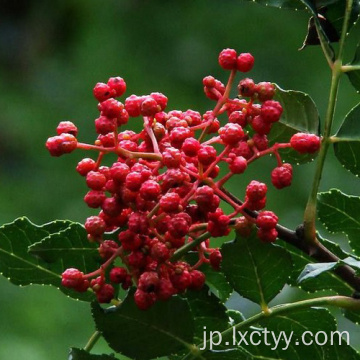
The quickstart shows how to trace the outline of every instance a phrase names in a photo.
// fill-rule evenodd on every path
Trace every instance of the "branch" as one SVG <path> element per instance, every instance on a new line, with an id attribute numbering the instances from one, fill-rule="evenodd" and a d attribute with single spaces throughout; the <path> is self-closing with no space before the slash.
<path id="1" fill-rule="evenodd" d="M 334 254 L 318 241 L 315 243 L 309 243 L 304 239 L 302 226 L 296 231 L 291 230 L 279 224 L 275 227 L 278 232 L 278 238 L 295 247 L 303 252 L 315 260 L 320 263 L 331 262 L 337 262 L 341 259 Z M 360 292 L 360 277 L 356 276 L 356 271 L 347 265 L 342 265 L 332 271 L 353 288 L 356 292 Z M 225 188 L 220 189 L 235 202 L 239 205 L 242 205 L 242 201 L 226 190 Z M 250 216 L 254 218 L 258 217 L 258 212 L 246 209 L 245 208 L 246 213 Z"/>

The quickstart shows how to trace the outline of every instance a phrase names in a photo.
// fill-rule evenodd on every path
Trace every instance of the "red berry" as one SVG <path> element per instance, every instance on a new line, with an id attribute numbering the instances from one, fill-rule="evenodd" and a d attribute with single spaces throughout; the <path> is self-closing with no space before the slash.
<path id="1" fill-rule="evenodd" d="M 119 201 L 117 197 L 109 197 L 104 200 L 101 207 L 102 207 L 103 212 L 107 215 L 111 217 L 115 217 L 119 215 L 121 212 L 123 208 L 122 209 L 122 205 Z"/>
<path id="2" fill-rule="evenodd" d="M 183 270 L 180 274 L 176 273 L 172 274 L 172 275 L 170 279 L 173 285 L 178 291 L 182 292 L 186 290 L 191 284 L 191 276 L 188 270 Z"/>
<path id="3" fill-rule="evenodd" d="M 272 83 L 268 82 L 261 82 L 255 85 L 255 90 L 258 96 L 258 99 L 263 102 L 263 101 L 270 100 L 274 97 L 275 93 L 275 87 Z"/>
<path id="4" fill-rule="evenodd" d="M 153 180 L 146 180 L 141 186 L 139 192 L 141 197 L 145 200 L 157 200 L 157 199 L 161 192 L 161 189 L 160 184 Z"/>
<path id="5" fill-rule="evenodd" d="M 259 213 L 257 218 L 256 219 L 256 225 L 260 228 L 267 230 L 271 229 L 276 227 L 278 220 L 278 216 L 277 218 L 276 214 L 271 211 L 263 211 Z"/>
<path id="6" fill-rule="evenodd" d="M 265 198 L 267 192 L 267 188 L 266 184 L 254 180 L 249 183 L 249 184 L 246 189 L 246 194 L 250 201 L 257 201 L 262 199 Z"/>
<path id="7" fill-rule="evenodd" d="M 76 168 L 76 171 L 82 176 L 86 176 L 89 172 L 94 170 L 95 168 L 96 163 L 93 159 L 87 158 L 85 158 L 79 162 Z"/>
<path id="8" fill-rule="evenodd" d="M 91 190 L 85 195 L 84 200 L 89 207 L 92 208 L 96 208 L 100 207 L 106 198 L 105 194 L 103 191 L 95 190 Z"/>
<path id="9" fill-rule="evenodd" d="M 143 182 L 143 179 L 141 173 L 133 171 L 134 172 L 130 172 L 126 177 L 125 182 L 126 189 L 127 188 L 132 191 L 138 191 L 140 188 Z"/>
<path id="10" fill-rule="evenodd" d="M 159 203 L 161 208 L 164 212 L 171 213 L 176 212 L 178 211 L 181 199 L 179 195 L 176 193 L 167 193 L 161 198 Z"/>
<path id="11" fill-rule="evenodd" d="M 98 134 L 105 135 L 112 132 L 116 129 L 116 121 L 113 119 L 109 118 L 105 116 L 100 116 L 99 118 L 95 119 L 95 129 Z"/>
<path id="12" fill-rule="evenodd" d="M 102 242 L 99 248 L 99 253 L 102 259 L 106 260 L 108 259 L 118 250 L 119 246 L 115 241 L 111 240 L 106 240 Z"/>
<path id="13" fill-rule="evenodd" d="M 241 71 L 242 72 L 246 72 L 250 71 L 253 67 L 254 63 L 254 57 L 249 53 L 242 53 L 237 57 L 236 64 L 237 70 Z"/>
<path id="14" fill-rule="evenodd" d="M 146 310 L 152 306 L 155 302 L 156 301 L 156 297 L 154 293 L 147 293 L 139 289 L 137 289 L 134 295 L 134 299 L 135 303 L 140 310 Z"/>
<path id="15" fill-rule="evenodd" d="M 85 228 L 88 234 L 95 236 L 100 235 L 101 235 L 105 232 L 106 226 L 106 224 L 104 220 L 98 216 L 92 216 L 88 218 L 87 219 L 85 223 Z"/>
<path id="16" fill-rule="evenodd" d="M 111 301 L 114 297 L 114 291 L 115 293 L 113 286 L 109 284 L 105 284 L 96 292 L 96 296 L 99 303 L 110 303 Z"/>
<path id="17" fill-rule="evenodd" d="M 138 212 L 134 212 L 129 216 L 128 225 L 129 230 L 137 234 L 147 234 L 149 225 L 148 220 L 145 214 L 143 213 Z"/>
<path id="18" fill-rule="evenodd" d="M 290 138 L 290 143 L 293 149 L 300 153 L 314 153 L 318 151 L 320 147 L 320 138 L 314 134 L 302 133 L 298 133 L 294 135 Z"/>
<path id="19" fill-rule="evenodd" d="M 231 70 L 235 68 L 236 68 L 237 58 L 237 54 L 235 50 L 227 48 L 228 49 L 225 49 L 220 52 L 218 60 L 221 67 L 226 70 Z"/>
<path id="20" fill-rule="evenodd" d="M 277 230 L 274 228 L 269 229 L 265 229 L 259 228 L 261 229 L 258 229 L 257 235 L 261 241 L 266 242 L 264 243 L 275 242 L 276 239 L 278 234 Z"/>
<path id="21" fill-rule="evenodd" d="M 178 149 L 182 147 L 183 142 L 188 138 L 192 136 L 192 132 L 189 128 L 183 127 L 176 127 L 171 130 L 169 137 L 169 139 L 171 143 L 171 145 Z"/>
<path id="22" fill-rule="evenodd" d="M 86 180 L 87 186 L 91 189 L 96 190 L 100 190 L 105 186 L 106 182 L 107 181 L 106 176 L 97 171 L 90 171 L 86 176 Z"/>
<path id="23" fill-rule="evenodd" d="M 170 148 L 165 149 L 163 153 L 162 152 L 163 159 L 163 161 L 162 159 L 164 165 L 169 168 L 177 168 L 180 166 L 181 160 L 182 159 L 181 152 L 177 149 L 172 147 L 168 147 Z"/>
<path id="24" fill-rule="evenodd" d="M 215 148 L 209 145 L 201 145 L 199 150 L 198 153 L 198 159 L 201 164 L 205 165 L 209 165 L 215 161 L 217 156 Z"/>
<path id="25" fill-rule="evenodd" d="M 158 92 L 154 92 L 149 95 L 156 101 L 156 102 L 158 106 L 160 106 L 162 112 L 165 108 L 166 108 L 168 100 L 168 98 L 163 94 Z"/>
<path id="26" fill-rule="evenodd" d="M 174 295 L 177 291 L 174 287 L 170 280 L 169 280 L 166 278 L 162 278 L 160 281 L 159 287 L 156 296 L 157 294 L 157 299 L 162 300 L 164 301 L 169 299 L 172 295 Z"/>
<path id="27" fill-rule="evenodd" d="M 222 259 L 222 255 L 220 251 L 221 250 L 216 249 L 212 251 L 209 257 L 211 267 L 215 270 L 220 270 L 220 266 Z"/>
<path id="28" fill-rule="evenodd" d="M 256 132 L 252 138 L 253 143 L 257 150 L 262 151 L 267 149 L 268 147 L 268 139 L 266 135 L 261 135 L 257 133 Z"/>
<path id="29" fill-rule="evenodd" d="M 149 272 L 145 272 L 140 275 L 138 282 L 138 289 L 139 289 L 147 293 L 153 292 L 157 292 L 156 291 L 159 286 L 160 280 L 158 274 L 155 272 L 151 271 Z"/>
<path id="30" fill-rule="evenodd" d="M 245 127 L 247 124 L 247 122 L 246 113 L 242 111 L 233 111 L 229 116 L 229 121 L 230 123 L 234 123 L 240 125 L 241 127 Z"/>
<path id="31" fill-rule="evenodd" d="M 62 284 L 64 287 L 71 288 L 76 288 L 80 286 L 84 280 L 84 274 L 80 271 L 74 268 L 70 268 L 65 270 L 62 274 Z"/>
<path id="32" fill-rule="evenodd" d="M 102 83 L 97 83 L 94 88 L 93 91 L 94 97 L 100 102 L 104 101 L 110 98 L 115 95 L 115 91 L 112 89 L 111 89 L 109 85 Z"/>
<path id="33" fill-rule="evenodd" d="M 229 167 L 230 171 L 234 174 L 241 174 L 246 170 L 247 166 L 247 161 L 244 157 L 240 156 L 236 157 L 235 157 L 229 165 Z"/>
<path id="34" fill-rule="evenodd" d="M 77 140 L 73 135 L 65 133 L 60 134 L 62 135 L 51 137 L 46 141 L 46 146 L 51 155 L 51 156 L 55 156 L 57 157 L 67 153 L 71 153 L 73 151 L 77 148 Z"/>
<path id="35" fill-rule="evenodd" d="M 126 89 L 126 84 L 123 78 L 119 77 L 112 77 L 108 80 L 107 84 L 110 88 L 112 90 L 115 92 L 114 97 L 119 97 L 121 96 L 125 93 Z"/>
<path id="36" fill-rule="evenodd" d="M 238 85 L 238 91 L 241 96 L 248 97 L 252 97 L 256 90 L 255 84 L 253 80 L 249 78 L 244 78 L 246 79 L 241 80 Z"/>
<path id="37" fill-rule="evenodd" d="M 251 122 L 251 126 L 255 132 L 261 135 L 265 135 L 269 133 L 271 130 L 271 128 L 272 124 L 270 123 L 265 122 L 263 118 L 259 115 L 253 118 Z"/>
<path id="38" fill-rule="evenodd" d="M 72 135 L 75 137 L 76 137 L 78 133 L 78 129 L 77 128 L 72 122 L 68 121 L 62 121 L 64 122 L 60 122 L 56 130 L 58 135 L 62 134 L 63 133 L 67 133 Z"/>
<path id="39" fill-rule="evenodd" d="M 237 144 L 244 136 L 244 132 L 241 126 L 235 123 L 228 123 L 223 127 L 219 129 L 220 138 L 221 138 L 224 143 L 224 144 L 233 146 Z"/>
<path id="40" fill-rule="evenodd" d="M 111 269 L 109 276 L 111 282 L 118 284 L 125 282 L 126 279 L 128 274 L 126 269 L 122 267 L 115 267 Z"/>
<path id="41" fill-rule="evenodd" d="M 237 234 L 241 236 L 246 238 L 250 236 L 252 232 L 253 227 L 253 223 L 248 220 L 243 216 L 242 216 L 238 218 L 237 217 L 235 224 L 235 230 Z"/>
<path id="42" fill-rule="evenodd" d="M 214 87 L 215 87 L 216 83 L 216 81 L 214 77 L 212 76 L 205 76 L 207 77 L 203 78 L 203 84 L 204 86 L 209 88 Z"/>
<path id="43" fill-rule="evenodd" d="M 130 117 L 138 117 L 141 113 L 141 103 L 143 99 L 142 98 L 135 95 L 132 95 L 125 99 L 125 108 L 128 113 Z"/>
<path id="44" fill-rule="evenodd" d="M 169 250 L 165 244 L 161 242 L 156 242 L 151 248 L 150 254 L 153 259 L 160 263 L 164 262 L 169 259 L 170 255 Z"/>
<path id="45" fill-rule="evenodd" d="M 100 112 L 101 110 L 101 115 L 105 116 L 111 119 L 114 118 L 118 118 L 121 114 L 122 110 L 124 109 L 124 105 L 120 102 L 112 98 L 109 99 L 104 101 L 100 103 L 99 102 L 98 108 Z"/>
<path id="46" fill-rule="evenodd" d="M 277 167 L 272 171 L 271 175 L 271 179 L 272 183 L 277 189 L 281 189 L 285 187 L 290 186 L 292 181 L 292 166 L 289 164 L 283 164 L 283 166 Z"/>
<path id="47" fill-rule="evenodd" d="M 203 272 L 196 270 L 194 270 L 190 272 L 191 278 L 191 283 L 189 287 L 191 289 L 196 290 L 200 290 L 203 286 L 205 282 L 205 276 Z"/>
<path id="48" fill-rule="evenodd" d="M 110 169 L 110 174 L 113 180 L 118 183 L 124 183 L 127 176 L 130 172 L 130 170 L 129 166 L 124 163 L 117 162 L 113 164 Z"/>
<path id="49" fill-rule="evenodd" d="M 142 115 L 145 116 L 154 116 L 156 113 L 161 111 L 162 110 L 155 99 L 149 96 L 148 96 L 144 98 L 144 99 L 141 103 L 140 110 Z"/>
<path id="50" fill-rule="evenodd" d="M 261 109 L 261 116 L 264 121 L 268 123 L 273 123 L 278 121 L 282 115 L 283 109 L 280 103 L 276 101 L 272 100 L 267 100 L 262 104 Z"/>

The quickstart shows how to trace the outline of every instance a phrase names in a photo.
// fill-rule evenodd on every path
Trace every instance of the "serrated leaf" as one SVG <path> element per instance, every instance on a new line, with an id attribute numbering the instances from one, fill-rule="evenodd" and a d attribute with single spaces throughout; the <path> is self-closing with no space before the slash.
<path id="1" fill-rule="evenodd" d="M 71 347 L 69 355 L 68 360 L 116 360 L 116 358 L 112 355 L 108 355 L 104 354 L 100 355 L 92 354 L 82 349 L 72 348 Z"/>
<path id="2" fill-rule="evenodd" d="M 318 196 L 318 211 L 319 219 L 330 232 L 335 233 L 345 233 L 348 237 L 352 248 L 356 254 L 360 255 L 360 240 L 358 236 L 360 229 L 360 198 L 355 196 L 349 196 L 336 189 L 333 189 L 328 192 L 320 193 Z"/>
<path id="3" fill-rule="evenodd" d="M 276 143 L 289 143 L 291 136 L 298 132 L 314 133 L 318 135 L 319 127 L 319 116 L 318 111 L 314 102 L 309 95 L 302 92 L 281 89 L 280 87 L 276 85 L 276 91 L 275 100 L 279 101 L 283 108 L 283 113 L 280 121 L 274 124 L 271 132 L 268 137 L 271 144 Z M 288 162 L 295 163 L 305 163 L 313 160 L 316 155 L 312 154 L 300 154 L 289 147 L 288 149 L 281 149 L 280 152 L 283 159 Z"/>
<path id="4" fill-rule="evenodd" d="M 194 318 L 195 330 L 194 339 L 195 343 L 199 343 L 203 341 L 204 331 L 208 332 L 211 331 L 222 331 L 229 327 L 229 319 L 226 308 L 212 292 L 205 286 L 201 291 L 188 291 L 185 296 L 189 303 Z"/>
<path id="5" fill-rule="evenodd" d="M 360 70 L 356 70 L 354 71 L 350 71 L 346 73 L 351 83 L 358 93 L 360 92 Z M 360 42 L 357 46 L 355 53 L 355 55 L 353 61 L 348 65 L 360 65 Z"/>
<path id="6" fill-rule="evenodd" d="M 11 281 L 14 285 L 46 284 L 58 286 L 60 277 L 59 274 L 49 269 L 48 265 L 32 256 L 28 252 L 28 247 L 49 235 L 49 233 L 46 229 L 49 225 L 43 228 L 32 223 L 26 218 L 20 218 L 11 223 L 0 227 L 0 272 Z"/>
<path id="7" fill-rule="evenodd" d="M 318 276 L 323 273 L 331 270 L 335 268 L 338 264 L 338 262 L 331 262 L 327 263 L 313 263 L 307 264 L 303 270 L 300 274 L 297 280 L 298 283 L 311 279 Z"/>
<path id="8" fill-rule="evenodd" d="M 238 293 L 248 299 L 261 305 L 267 303 L 275 297 L 281 290 L 287 281 L 292 267 L 290 257 L 286 250 L 276 245 L 261 242 L 256 236 L 256 231 L 248 238 L 242 238 L 238 237 L 235 241 L 223 244 L 222 249 L 223 260 L 222 263 L 222 270 L 230 283 Z"/>
<path id="9" fill-rule="evenodd" d="M 335 293 L 344 295 L 351 296 L 353 292 L 353 288 L 338 277 L 335 273 L 331 272 L 325 272 L 316 277 L 304 282 L 299 285 L 297 281 L 300 274 L 306 265 L 313 261 L 314 261 L 311 257 L 307 255 L 300 250 L 288 244 L 281 242 L 282 244 L 288 251 L 291 256 L 293 264 L 293 269 L 291 273 L 290 278 L 289 285 L 299 287 L 305 291 L 313 293 L 319 291 L 326 290 L 330 290 L 335 292 Z M 334 253 L 338 256 L 342 256 L 338 253 Z M 334 246 L 334 247 L 336 251 L 336 247 Z M 328 243 L 332 244 L 331 242 Z"/>
<path id="10" fill-rule="evenodd" d="M 186 300 L 176 296 L 165 302 L 158 301 L 149 309 L 145 311 L 139 310 L 134 301 L 134 290 L 131 290 L 119 307 L 112 307 L 108 309 L 102 309 L 98 303 L 94 302 L 92 305 L 92 314 L 98 331 L 100 331 L 111 348 L 117 352 L 136 360 L 144 360 L 151 359 L 162 356 L 168 356 L 184 349 L 191 350 L 191 345 L 193 341 L 194 329 L 194 323 L 189 304 Z"/>
<path id="11" fill-rule="evenodd" d="M 231 322 L 231 326 L 232 325 L 236 323 L 239 323 L 245 320 L 245 318 L 243 314 L 239 311 L 231 309 L 227 310 L 227 314 L 229 317 Z"/>
<path id="12" fill-rule="evenodd" d="M 347 257 L 340 262 L 349 266 L 356 269 L 356 272 L 358 276 L 360 273 L 360 261 L 352 257 Z"/>
<path id="13" fill-rule="evenodd" d="M 216 351 L 216 350 L 209 351 L 205 354 L 203 356 L 204 359 L 209 360 L 255 360 L 255 357 L 254 357 L 250 354 L 239 347 L 239 348 L 234 349 L 220 350 Z M 263 360 L 264 360 L 268 359 L 264 357 Z"/>
<path id="14" fill-rule="evenodd" d="M 346 2 L 343 0 L 272 0 L 247 0 L 263 5 L 279 8 L 295 10 L 306 10 L 310 12 L 317 23 L 318 28 L 322 31 L 326 46 L 328 47 L 331 52 L 333 51 L 330 45 L 330 41 L 336 41 L 340 38 L 345 11 L 345 6 Z M 353 1 L 348 30 L 349 32 L 358 18 L 359 14 L 359 1 Z M 337 37 L 332 36 L 329 41 L 330 32 L 329 34 L 329 25 L 335 31 L 337 32 Z M 327 20 L 320 22 L 318 19 L 318 14 L 320 14 Z M 318 42 L 314 44 L 320 43 Z"/>
<path id="15" fill-rule="evenodd" d="M 40 226 L 33 224 L 26 218 L 20 218 L 11 223 L 0 227 L 0 272 L 14 284 L 23 286 L 32 284 L 51 285 L 57 287 L 67 295 L 80 300 L 89 301 L 93 298 L 89 293 L 78 293 L 72 290 L 61 287 L 61 274 L 64 270 L 33 256 L 28 252 L 28 248 L 42 239 L 50 235 L 50 231 L 59 231 L 67 228 L 71 222 L 65 221 L 58 221 Z"/>
<path id="16" fill-rule="evenodd" d="M 331 332 L 336 332 L 336 322 L 334 318 L 327 309 L 319 308 L 311 308 L 267 318 L 260 322 L 261 327 L 269 332 L 267 340 L 270 345 L 266 346 L 264 342 L 256 346 L 244 346 L 246 350 L 255 355 L 270 357 L 274 359 L 292 360 L 296 359 L 300 360 L 304 359 L 319 360 L 359 359 L 358 353 L 349 346 L 343 341 L 341 345 L 337 344 L 338 339 L 337 334 Z M 281 333 L 286 335 L 287 339 L 291 338 L 290 342 L 280 341 L 277 347 L 273 337 L 274 334 L 278 340 Z M 322 345 L 317 345 L 315 341 L 316 334 L 321 332 L 322 336 L 319 336 L 319 341 L 322 342 L 326 334 L 328 341 Z M 331 336 L 333 336 L 334 344 L 331 344 Z M 309 346 L 304 343 L 308 343 L 313 342 Z"/>
<path id="17" fill-rule="evenodd" d="M 70 267 L 76 268 L 86 273 L 92 272 L 98 268 L 102 262 L 98 252 L 98 244 L 87 241 L 87 233 L 83 226 L 78 223 L 72 223 L 67 229 L 50 235 L 46 237 L 41 241 L 29 247 L 30 254 L 38 257 L 50 264 L 51 264 L 52 269 L 58 269 L 59 273 Z"/>
<path id="18" fill-rule="evenodd" d="M 345 168 L 350 171 L 354 174 L 358 176 L 360 175 L 360 110 L 360 104 L 356 105 L 346 116 L 336 135 L 337 142 L 334 143 L 334 149 L 336 157 Z"/>
<path id="19" fill-rule="evenodd" d="M 360 325 L 360 312 L 350 311 L 351 310 L 347 310 L 343 311 L 344 316 L 349 320 L 353 322 L 358 325 Z"/>

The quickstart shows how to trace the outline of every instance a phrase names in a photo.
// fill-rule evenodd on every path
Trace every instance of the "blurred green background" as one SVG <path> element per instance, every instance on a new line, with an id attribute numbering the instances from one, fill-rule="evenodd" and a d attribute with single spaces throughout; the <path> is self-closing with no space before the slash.
<path id="1" fill-rule="evenodd" d="M 211 74 L 226 82 L 226 75 L 217 65 L 217 55 L 222 48 L 231 47 L 241 52 L 251 52 L 256 60 L 254 69 L 249 75 L 256 81 L 270 81 L 278 83 L 283 89 L 295 89 L 309 93 L 317 104 L 321 115 L 325 113 L 330 77 L 330 72 L 319 48 L 309 47 L 299 53 L 307 28 L 308 14 L 264 7 L 240 0 L 189 0 L 175 1 L 108 0 L 104 1 L 86 0 L 3 0 L 1 4 L 0 23 L 0 224 L 7 223 L 24 214 L 38 225 L 59 218 L 83 222 L 85 218 L 94 212 L 86 207 L 82 199 L 87 190 L 83 180 L 75 171 L 76 164 L 85 155 L 81 152 L 58 158 L 51 158 L 43 145 L 48 137 L 52 136 L 59 121 L 70 120 L 80 127 L 79 141 L 92 142 L 95 136 L 93 121 L 97 116 L 96 102 L 91 94 L 95 82 L 106 81 L 111 76 L 122 76 L 128 84 L 127 96 L 134 93 L 139 95 L 157 91 L 165 93 L 169 98 L 169 109 L 193 109 L 204 112 L 214 106 L 202 93 L 202 77 Z M 18 288 L 0 277 L 0 359 L 55 360 L 66 359 L 69 346 L 83 347 L 93 330 L 88 305 L 66 298 L 54 288 L 37 287 Z M 271 192 L 268 207 L 277 212 L 283 224 L 294 227 L 300 223 L 309 188 L 314 163 L 296 167 L 293 186 L 289 189 Z M 330 153 L 323 177 L 322 190 L 337 187 L 348 193 L 360 195 L 359 180 L 344 170 Z M 360 99 L 345 78 L 341 85 L 336 124 Z M 269 181 L 272 161 L 260 162 L 257 168 L 256 179 Z M 253 173 L 231 183 L 240 190 L 254 174 Z M 247 313 L 252 312 L 245 301 L 240 301 L 241 310 Z M 350 38 L 352 45 L 356 42 L 359 32 L 354 31 Z M 103 343 L 96 347 L 97 352 L 108 351 Z M 350 327 L 354 338 L 359 337 L 359 329 Z M 129 127 L 141 125 L 135 119 Z M 348 60 L 353 57 L 349 49 Z"/>

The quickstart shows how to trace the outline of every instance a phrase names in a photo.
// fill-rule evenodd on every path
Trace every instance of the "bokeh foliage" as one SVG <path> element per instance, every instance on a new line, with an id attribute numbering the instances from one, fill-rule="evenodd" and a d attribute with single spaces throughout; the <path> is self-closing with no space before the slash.
<path id="1" fill-rule="evenodd" d="M 124 0 L 52 0 L 3 0 L 0 15 L 0 218 L 1 225 L 23 215 L 40 224 L 56 219 L 68 219 L 81 222 L 93 212 L 81 201 L 85 191 L 84 181 L 74 171 L 75 165 L 82 157 L 81 152 L 57 159 L 51 158 L 44 147 L 45 139 L 53 134 L 58 122 L 65 119 L 74 121 L 80 128 L 79 138 L 83 141 L 92 141 L 94 137 L 93 119 L 97 116 L 96 103 L 92 96 L 92 86 L 99 81 L 106 81 L 110 76 L 119 75 L 126 79 L 129 93 L 144 94 L 154 91 L 161 91 L 169 97 L 169 108 L 185 110 L 191 108 L 204 112 L 214 105 L 203 95 L 201 79 L 210 73 L 224 81 L 226 76 L 217 64 L 217 54 L 223 47 L 232 47 L 240 51 L 252 52 L 256 59 L 255 69 L 249 74 L 257 81 L 274 81 L 283 88 L 303 91 L 311 95 L 323 116 L 325 110 L 330 73 L 319 48 L 311 46 L 299 53 L 306 31 L 308 17 L 307 13 L 267 8 L 239 0 L 158 1 Z M 17 289 L 1 277 L 0 307 L 2 318 L 0 325 L 0 358 L 48 359 L 59 360 L 65 358 L 68 347 L 85 343 L 92 330 L 92 324 L 87 305 L 61 296 L 55 290 L 36 287 Z M 273 191 L 269 198 L 269 207 L 275 210 L 284 224 L 293 227 L 301 222 L 301 215 L 310 185 L 308 180 L 313 168 L 313 163 L 296 168 L 293 186 L 280 192 Z M 341 183 L 341 189 L 349 194 L 360 195 L 359 181 L 334 161 L 327 164 L 321 190 L 326 190 Z M 340 125 L 342 118 L 359 100 L 359 96 L 345 80 L 342 85 L 336 124 Z M 259 167 L 266 169 L 257 179 L 268 181 L 272 161 L 259 161 Z M 245 175 L 240 185 L 232 181 L 233 186 L 239 188 L 247 183 L 250 175 Z M 355 41 L 360 33 L 356 30 L 351 41 Z M 128 126 L 140 126 L 136 120 Z"/>

